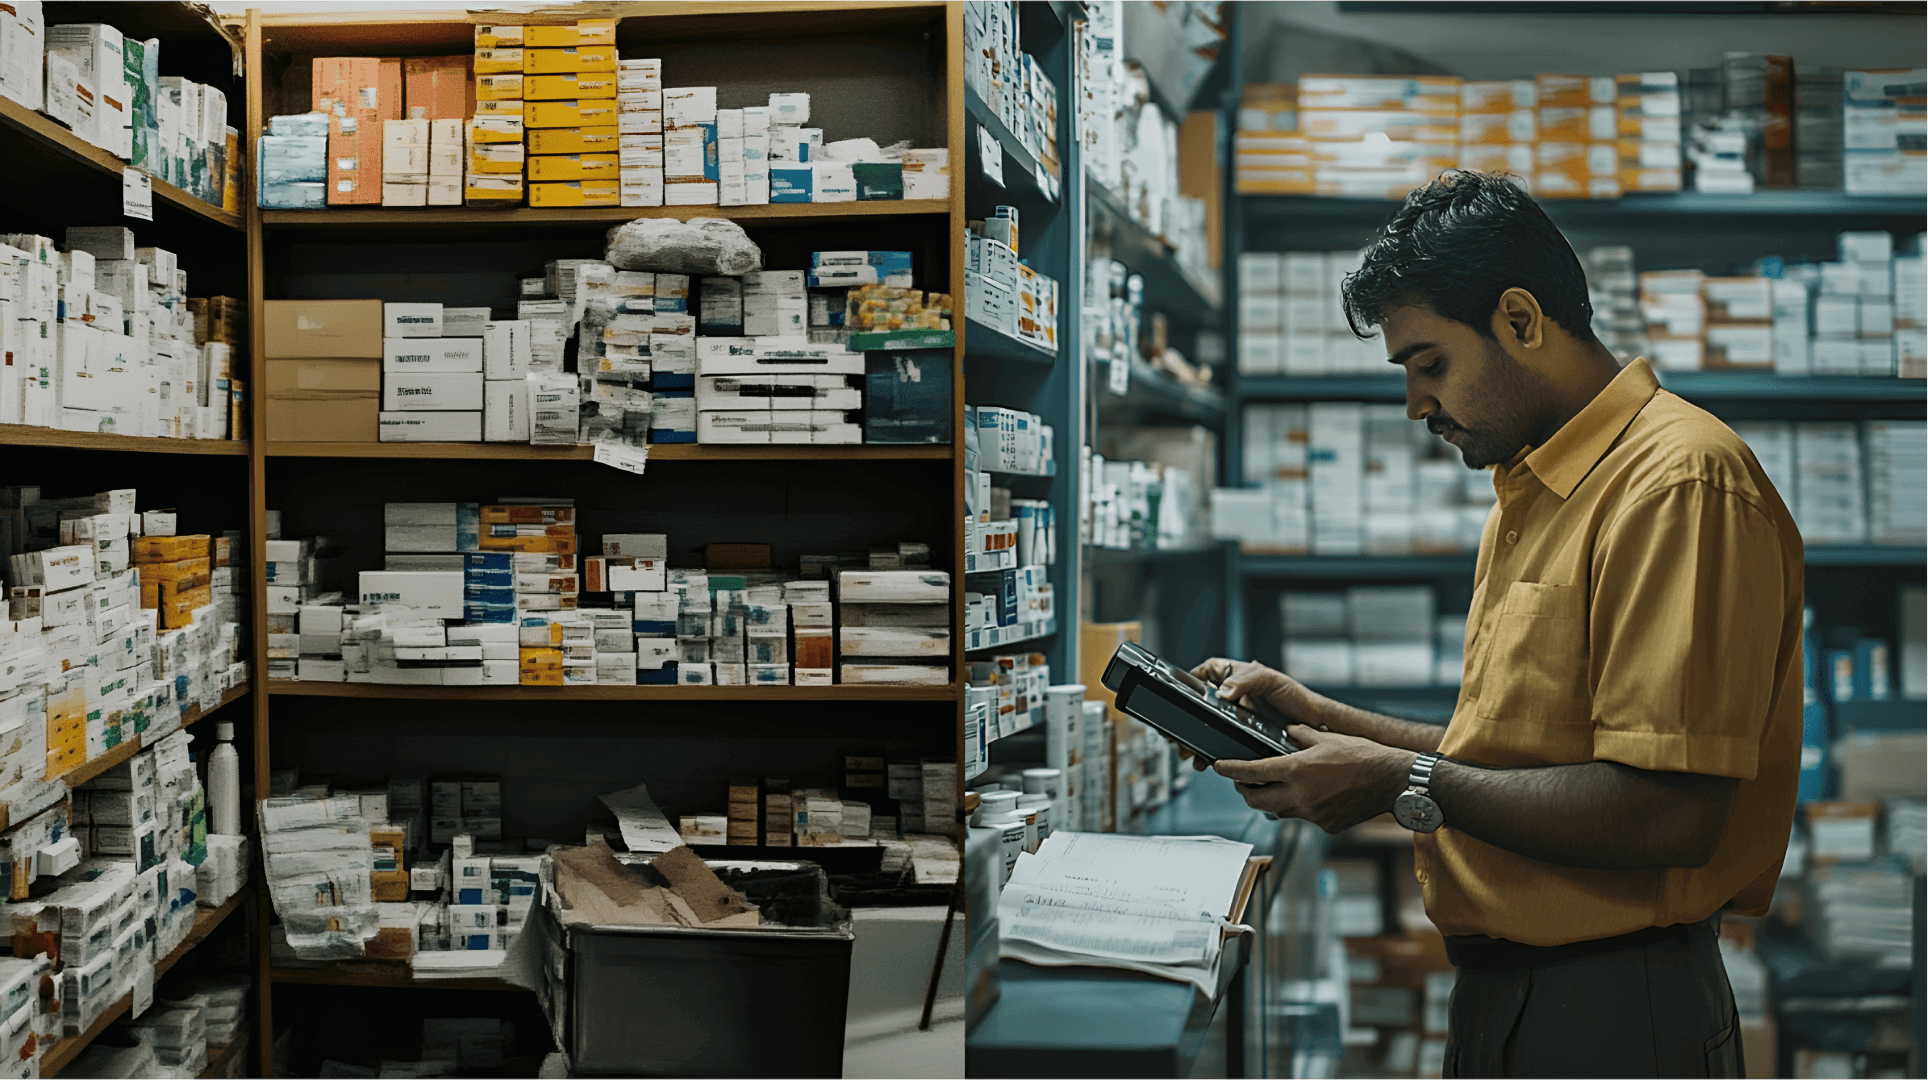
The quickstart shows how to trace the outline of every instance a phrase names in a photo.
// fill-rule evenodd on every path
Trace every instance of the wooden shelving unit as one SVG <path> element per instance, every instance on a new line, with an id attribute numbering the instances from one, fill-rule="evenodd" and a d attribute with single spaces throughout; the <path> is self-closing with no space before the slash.
<path id="1" fill-rule="evenodd" d="M 26 425 L 0 424 L 0 446 L 37 447 L 165 454 L 242 457 L 250 453 L 247 440 L 206 440 L 159 438 L 70 431 Z"/>
<path id="2" fill-rule="evenodd" d="M 733 207 L 620 207 L 550 208 L 522 207 L 495 209 L 345 207 L 321 210 L 263 210 L 263 226 L 272 229 L 324 229 L 370 227 L 458 231 L 477 228 L 539 229 L 573 225 L 613 226 L 641 218 L 672 218 L 680 220 L 696 215 L 760 224 L 792 222 L 833 225 L 851 221 L 947 213 L 948 205 L 943 200 L 883 200 L 843 203 L 780 204 Z"/>
<path id="3" fill-rule="evenodd" d="M 333 683 L 268 680 L 265 684 L 271 697 L 312 697 L 375 700 L 504 701 L 527 703 L 585 701 L 641 701 L 686 702 L 719 701 L 756 702 L 851 701 L 940 701 L 954 699 L 959 691 L 953 686 L 880 686 L 858 685 L 807 686 L 575 686 L 553 687 L 513 686 L 416 686 L 358 683 Z"/>
<path id="4" fill-rule="evenodd" d="M 620 56 L 663 58 L 665 85 L 718 85 L 719 106 L 761 104 L 773 90 L 811 91 L 814 124 L 832 138 L 864 136 L 950 150 L 951 194 L 946 199 L 729 207 L 443 209 L 360 207 L 246 211 L 253 386 L 265 386 L 264 307 L 266 300 L 339 295 L 498 306 L 515 301 L 512 277 L 551 258 L 595 257 L 604 229 L 638 218 L 722 217 L 738 223 L 762 246 L 770 269 L 801 268 L 797 253 L 830 248 L 912 249 L 920 288 L 962 296 L 965 161 L 961 3 L 928 0 L 584 4 L 511 15 L 438 9 L 250 16 L 243 27 L 248 78 L 242 152 L 248 160 L 269 116 L 305 109 L 305 100 L 283 100 L 282 67 L 315 57 L 467 54 L 477 25 L 510 20 L 534 25 L 613 15 Z M 953 578 L 952 610 L 963 610 L 962 472 L 963 338 L 950 353 L 955 437 L 949 445 L 779 446 L 651 445 L 642 477 L 596 466 L 592 447 L 493 444 L 256 442 L 247 450 L 254 512 L 253 565 L 266 554 L 261 523 L 269 506 L 284 511 L 285 535 L 352 533 L 355 522 L 380 520 L 381 502 L 488 498 L 530 490 L 578 498 L 584 537 L 619 529 L 609 517 L 632 507 L 672 541 L 672 566 L 695 565 L 685 548 L 706 541 L 771 541 L 793 532 L 826 549 L 849 550 L 898 539 L 926 541 Z M 677 737 L 715 736 L 707 716 L 747 721 L 737 730 L 777 733 L 795 704 L 799 739 L 837 740 L 844 713 L 866 733 L 901 730 L 899 738 L 962 757 L 962 686 L 720 686 L 424 687 L 263 681 L 255 706 L 254 776 L 257 790 L 268 791 L 270 770 L 304 763 L 310 722 L 337 722 L 390 740 L 406 724 L 425 734 L 443 731 L 427 702 L 454 702 L 486 724 L 514 716 L 606 723 L 610 739 L 649 738 L 680 723 Z M 514 990 L 494 979 L 413 979 L 404 964 L 273 965 L 263 912 L 256 1075 L 270 1075 L 277 987 Z M 664 488 L 697 498 L 713 474 L 717 483 L 769 484 L 737 512 L 699 511 L 652 496 Z M 266 673 L 265 583 L 255 578 L 254 665 Z M 332 483 L 326 496 L 331 522 L 303 521 L 304 495 Z M 421 248 L 445 246 L 418 274 L 385 272 Z M 694 704 L 696 709 L 614 709 L 595 703 Z M 754 509 L 783 522 L 734 532 Z M 255 394 L 251 431 L 266 432 L 264 398 Z M 480 766 L 514 784 L 516 762 Z M 364 540 L 349 569 L 373 567 Z M 963 670 L 963 635 L 957 635 L 952 667 Z M 544 725 L 531 723 L 531 741 L 553 738 Z M 882 481 L 906 486 L 896 498 Z"/>
<path id="5" fill-rule="evenodd" d="M 49 1078 L 60 1075 L 107 1027 L 132 1011 L 134 996 L 130 993 L 102 1011 L 96 1022 L 80 1035 L 63 1039 L 42 1058 L 40 1076 Z M 154 963 L 156 979 L 177 964 L 244 903 L 250 892 L 245 889 L 218 907 L 197 910 L 194 926 L 182 943 L 168 954 Z"/>

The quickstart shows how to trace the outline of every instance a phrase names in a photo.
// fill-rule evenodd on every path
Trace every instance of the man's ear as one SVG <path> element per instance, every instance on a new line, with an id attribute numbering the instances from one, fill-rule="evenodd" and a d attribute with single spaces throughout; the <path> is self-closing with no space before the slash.
<path id="1" fill-rule="evenodd" d="M 1509 345 L 1525 350 L 1536 350 L 1544 343 L 1546 319 L 1536 299 L 1525 289 L 1513 287 L 1502 293 L 1493 315 L 1492 328 L 1495 338 Z"/>

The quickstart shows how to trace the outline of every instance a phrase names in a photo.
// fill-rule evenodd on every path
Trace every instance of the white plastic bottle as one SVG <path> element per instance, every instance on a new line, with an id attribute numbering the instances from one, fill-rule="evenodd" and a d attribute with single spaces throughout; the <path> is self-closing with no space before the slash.
<path id="1" fill-rule="evenodd" d="M 238 835 L 242 832 L 240 814 L 240 766 L 238 753 L 233 744 L 234 730 L 232 722 L 221 722 L 216 725 L 217 744 L 211 751 L 208 762 L 208 784 L 209 832 L 215 834 Z"/>

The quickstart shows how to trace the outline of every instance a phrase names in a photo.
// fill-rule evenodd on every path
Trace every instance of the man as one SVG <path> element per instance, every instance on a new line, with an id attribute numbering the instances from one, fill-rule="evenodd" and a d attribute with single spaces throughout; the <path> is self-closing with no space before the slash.
<path id="1" fill-rule="evenodd" d="M 1735 1008 L 1717 945 L 1719 913 L 1765 914 L 1791 831 L 1800 745 L 1802 543 L 1784 504 L 1743 442 L 1709 414 L 1660 388 L 1644 360 L 1622 368 L 1592 334 L 1585 276 L 1570 246 L 1531 198 L 1501 176 L 1458 172 L 1410 195 L 1343 289 L 1352 326 L 1380 326 L 1391 361 L 1405 371 L 1409 416 L 1460 449 L 1469 468 L 1492 469 L 1498 500 L 1481 537 L 1459 702 L 1446 728 L 1381 716 L 1329 700 L 1264 666 L 1213 659 L 1196 671 L 1235 701 L 1260 696 L 1294 719 L 1299 753 L 1267 760 L 1218 762 L 1252 807 L 1340 830 L 1390 810 L 1415 836 L 1417 879 L 1460 975 L 1451 1001 L 1446 1076 L 1744 1076 Z"/>

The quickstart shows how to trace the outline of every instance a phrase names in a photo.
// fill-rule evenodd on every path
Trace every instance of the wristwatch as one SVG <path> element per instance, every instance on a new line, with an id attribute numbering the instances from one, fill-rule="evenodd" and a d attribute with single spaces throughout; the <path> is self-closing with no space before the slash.
<path id="1" fill-rule="evenodd" d="M 1408 789 L 1395 800 L 1393 811 L 1395 818 L 1400 825 L 1414 832 L 1432 833 L 1444 822 L 1442 812 L 1429 793 L 1432 772 L 1441 757 L 1438 752 L 1419 754 L 1411 768 Z"/>

